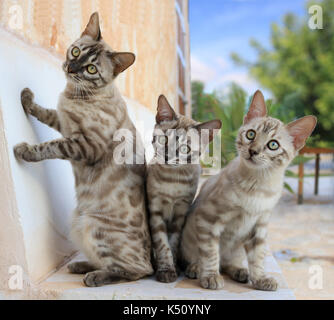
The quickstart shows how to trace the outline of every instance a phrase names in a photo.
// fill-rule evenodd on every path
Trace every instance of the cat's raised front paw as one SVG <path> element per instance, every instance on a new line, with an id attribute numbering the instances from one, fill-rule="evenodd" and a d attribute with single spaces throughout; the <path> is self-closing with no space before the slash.
<path id="1" fill-rule="evenodd" d="M 251 281 L 255 289 L 266 291 L 276 291 L 278 287 L 278 284 L 276 280 L 272 277 L 263 277 L 265 278 L 256 279 L 252 279 Z"/>
<path id="2" fill-rule="evenodd" d="M 14 147 L 14 154 L 17 159 L 22 160 L 20 159 L 31 162 L 32 161 L 36 161 L 36 160 L 32 151 L 31 153 L 31 146 L 27 143 L 23 142 L 23 143 L 18 144 L 15 146 Z"/>
<path id="3" fill-rule="evenodd" d="M 176 270 L 174 269 L 169 269 L 165 270 L 157 270 L 156 275 L 157 280 L 160 282 L 168 283 L 176 281 L 178 276 Z"/>
<path id="4" fill-rule="evenodd" d="M 222 276 L 219 274 L 215 274 L 206 276 L 200 278 L 200 283 L 202 287 L 206 289 L 217 290 L 222 289 L 224 285 L 224 281 Z"/>
<path id="5" fill-rule="evenodd" d="M 34 98 L 34 94 L 33 93 L 29 88 L 26 88 L 22 90 L 21 95 L 21 102 L 23 107 L 25 111 L 25 112 L 30 113 L 32 112 L 32 106 Z"/>

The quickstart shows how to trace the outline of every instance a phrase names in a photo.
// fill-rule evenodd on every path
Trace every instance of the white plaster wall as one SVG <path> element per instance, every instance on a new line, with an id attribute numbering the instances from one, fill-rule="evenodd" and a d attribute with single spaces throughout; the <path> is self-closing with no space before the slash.
<path id="1" fill-rule="evenodd" d="M 68 239 L 70 216 L 75 204 L 74 181 L 70 164 L 62 160 L 50 160 L 38 163 L 29 163 L 17 162 L 12 151 L 14 145 L 23 141 L 34 144 L 59 137 L 59 134 L 31 117 L 27 117 L 23 111 L 20 101 L 20 93 L 23 88 L 28 87 L 34 92 L 36 102 L 46 108 L 56 108 L 58 96 L 65 86 L 65 79 L 61 67 L 62 61 L 44 50 L 30 46 L 6 31 L 0 28 L 0 66 L 1 70 L 0 83 L 0 95 L 6 136 L 9 150 L 10 162 L 21 223 L 23 231 L 29 275 L 32 281 L 39 280 L 51 271 L 69 255 L 74 251 Z M 147 151 L 147 158 L 151 158 L 152 150 L 150 144 L 154 122 L 154 115 L 145 108 L 133 101 L 126 99 L 130 116 L 144 136 L 146 143 L 149 147 Z"/>

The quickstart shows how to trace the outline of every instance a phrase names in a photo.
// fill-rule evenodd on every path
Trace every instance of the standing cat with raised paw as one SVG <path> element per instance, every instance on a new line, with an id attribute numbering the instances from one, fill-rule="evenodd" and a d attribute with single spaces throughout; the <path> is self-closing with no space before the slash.
<path id="1" fill-rule="evenodd" d="M 151 255 L 151 242 L 148 225 L 145 198 L 145 160 L 138 164 L 116 163 L 113 155 L 119 143 L 113 140 L 117 129 L 125 129 L 138 139 L 135 128 L 128 115 L 126 105 L 113 81 L 118 75 L 134 63 L 135 57 L 132 53 L 114 51 L 102 40 L 98 14 L 94 13 L 81 37 L 69 47 L 63 68 L 67 79 L 67 85 L 60 97 L 57 110 L 44 109 L 33 102 L 33 93 L 28 89 L 22 90 L 21 99 L 24 110 L 44 123 L 60 132 L 63 138 L 36 145 L 20 144 L 14 147 L 14 152 L 17 158 L 32 162 L 48 159 L 64 159 L 70 161 L 74 172 L 77 203 L 72 222 L 71 234 L 74 241 L 85 254 L 89 261 L 71 263 L 68 267 L 71 273 L 85 274 L 84 283 L 88 286 L 99 286 L 121 280 L 135 280 L 152 274 L 153 270 L 150 259 Z M 143 155 L 143 150 L 136 150 L 139 155 Z"/>
<path id="2" fill-rule="evenodd" d="M 200 140 L 201 131 L 207 129 L 209 134 L 207 143 L 213 139 L 213 129 L 221 129 L 221 120 L 214 120 L 203 123 L 199 123 L 187 117 L 175 113 L 165 97 L 161 95 L 158 100 L 158 105 L 156 119 L 156 124 L 153 136 L 154 157 L 148 166 L 147 173 L 147 189 L 150 217 L 150 225 L 156 265 L 156 279 L 161 282 L 174 282 L 177 278 L 176 264 L 178 253 L 180 236 L 187 212 L 195 196 L 201 171 L 201 167 L 199 163 L 199 158 L 206 145 L 203 138 L 201 145 Z M 192 136 L 192 132 L 194 138 L 191 142 Z"/>
<path id="3" fill-rule="evenodd" d="M 261 92 L 257 91 L 254 95 L 248 112 L 240 129 L 236 141 L 236 147 L 239 155 L 225 167 L 219 174 L 208 179 L 202 187 L 199 194 L 189 215 L 182 235 L 181 246 L 182 259 L 187 264 L 186 275 L 191 278 L 199 278 L 201 286 L 208 289 L 219 289 L 223 287 L 223 278 L 220 272 L 224 272 L 237 281 L 245 283 L 250 281 L 254 288 L 261 290 L 277 290 L 278 282 L 264 271 L 264 259 L 266 255 L 265 241 L 267 233 L 267 226 L 271 212 L 281 196 L 285 170 L 300 149 L 304 146 L 306 141 L 316 126 L 316 116 L 307 116 L 285 125 L 280 120 L 267 116 L 267 112 L 264 98 Z M 248 260 L 248 268 L 243 265 Z"/>

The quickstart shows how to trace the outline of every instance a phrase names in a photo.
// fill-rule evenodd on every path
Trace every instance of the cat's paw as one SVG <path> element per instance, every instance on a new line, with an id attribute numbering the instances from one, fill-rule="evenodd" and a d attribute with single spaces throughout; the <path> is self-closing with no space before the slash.
<path id="1" fill-rule="evenodd" d="M 206 289 L 217 290 L 222 289 L 224 285 L 224 281 L 222 276 L 219 274 L 211 274 L 213 275 L 208 275 L 200 278 L 200 283 L 202 287 Z"/>
<path id="2" fill-rule="evenodd" d="M 278 282 L 272 277 L 262 277 L 264 278 L 256 279 L 252 279 L 251 281 L 253 285 L 254 288 L 258 290 L 269 291 L 276 291 L 278 287 Z"/>
<path id="3" fill-rule="evenodd" d="M 104 283 L 104 274 L 98 271 L 94 271 L 92 272 L 86 273 L 86 274 L 83 280 L 84 284 L 88 287 L 98 287 L 103 285 Z"/>
<path id="4" fill-rule="evenodd" d="M 232 279 L 241 283 L 247 283 L 249 279 L 249 273 L 247 269 L 245 268 L 235 268 L 231 274 L 230 275 Z"/>
<path id="5" fill-rule="evenodd" d="M 165 270 L 157 270 L 156 275 L 156 279 L 160 282 L 168 283 L 177 281 L 178 275 L 175 269 L 167 269 Z"/>
<path id="6" fill-rule="evenodd" d="M 20 160 L 24 160 L 29 161 L 25 159 L 30 157 L 28 157 L 28 156 L 30 152 L 30 145 L 24 142 L 19 144 L 18 144 L 14 146 L 14 154 L 16 158 Z"/>
<path id="7" fill-rule="evenodd" d="M 187 277 L 191 279 L 197 279 L 198 277 L 198 264 L 196 263 L 192 263 L 188 265 L 185 271 L 186 278 Z"/>
<path id="8" fill-rule="evenodd" d="M 34 98 L 34 94 L 33 93 L 29 88 L 26 88 L 22 90 L 21 95 L 21 102 L 23 107 L 25 111 L 25 112 L 30 113 L 32 112 L 32 107 Z"/>

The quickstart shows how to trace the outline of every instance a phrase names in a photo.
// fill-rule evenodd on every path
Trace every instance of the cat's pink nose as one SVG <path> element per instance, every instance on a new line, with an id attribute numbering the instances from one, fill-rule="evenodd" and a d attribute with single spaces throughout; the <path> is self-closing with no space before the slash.
<path id="1" fill-rule="evenodd" d="M 255 155 L 258 155 L 259 153 L 259 152 L 253 149 L 249 149 L 249 153 L 251 157 Z"/>

